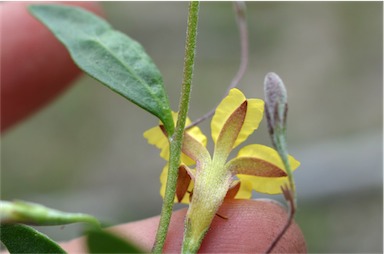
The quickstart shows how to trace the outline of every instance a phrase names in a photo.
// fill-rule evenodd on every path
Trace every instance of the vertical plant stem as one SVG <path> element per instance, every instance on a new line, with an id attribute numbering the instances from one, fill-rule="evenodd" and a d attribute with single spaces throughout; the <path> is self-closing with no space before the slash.
<path id="1" fill-rule="evenodd" d="M 289 228 L 293 220 L 296 209 L 296 198 L 295 185 L 291 167 L 289 162 L 286 138 L 286 127 L 288 107 L 287 96 L 287 91 L 281 78 L 276 74 L 271 72 L 266 75 L 264 83 L 265 101 L 265 113 L 267 120 L 269 133 L 271 137 L 273 146 L 277 151 L 285 167 L 288 178 L 288 184 L 284 184 L 281 186 L 282 192 L 288 204 L 289 215 L 285 224 L 279 233 L 274 239 L 265 253 L 270 253 Z"/>
<path id="2" fill-rule="evenodd" d="M 198 20 L 199 2 L 193 0 L 189 5 L 189 10 L 186 39 L 183 76 L 181 97 L 180 101 L 178 118 L 174 134 L 169 139 L 170 143 L 170 147 L 169 170 L 167 179 L 165 195 L 164 197 L 160 220 L 154 246 L 153 247 L 153 253 L 161 253 L 165 242 L 171 217 L 175 193 L 178 174 L 178 168 L 180 164 L 181 151 L 184 131 L 189 105 L 192 80 L 194 66 L 196 43 Z"/>
<path id="3" fill-rule="evenodd" d="M 276 136 L 276 140 L 278 141 L 275 141 L 276 147 L 275 147 L 279 154 L 285 167 L 288 178 L 289 184 L 289 186 L 293 195 L 294 203 L 293 201 L 294 207 L 294 211 L 296 208 L 296 193 L 294 180 L 291 167 L 289 163 L 288 156 L 287 144 L 286 139 L 286 131 L 284 128 L 284 130 L 280 132 L 283 134 L 277 134 Z"/>

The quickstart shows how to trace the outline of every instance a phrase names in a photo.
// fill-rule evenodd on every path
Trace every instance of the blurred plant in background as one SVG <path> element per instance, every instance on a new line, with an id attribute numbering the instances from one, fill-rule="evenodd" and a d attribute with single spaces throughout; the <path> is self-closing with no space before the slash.
<path id="1" fill-rule="evenodd" d="M 382 70 L 382 41 L 383 37 L 382 16 L 382 2 L 253 2 L 247 4 L 250 42 L 250 68 L 239 87 L 250 97 L 262 97 L 264 74 L 272 70 L 280 74 L 289 90 L 291 114 L 288 119 L 290 152 L 300 161 L 305 170 L 296 172 L 297 189 L 300 202 L 297 219 L 307 239 L 309 252 L 382 252 L 382 140 Z M 153 170 L 163 163 L 155 150 L 148 146 L 142 137 L 142 131 L 156 124 L 153 118 L 114 94 L 87 77 L 83 78 L 59 100 L 23 124 L 8 132 L 2 139 L 2 199 L 24 199 L 65 210 L 70 205 L 78 211 L 89 213 L 112 223 L 138 219 L 158 214 L 162 198 L 158 195 L 160 171 Z M 122 2 L 107 2 L 102 4 L 112 25 L 140 42 L 161 70 L 172 105 L 175 109 L 179 91 L 170 87 L 181 80 L 183 47 L 185 32 L 184 22 L 188 3 Z M 220 102 L 222 95 L 213 91 L 225 87 L 236 71 L 239 52 L 236 26 L 229 3 L 202 2 L 197 59 L 190 117 L 195 119 Z M 43 229 L 57 240 L 72 239 L 77 233 L 77 225 L 60 228 Z M 270 142 L 266 135 L 253 135 L 247 142 L 266 144 Z M 201 127 L 208 134 L 208 123 L 203 123 Z M 140 171 L 126 170 L 141 167 Z M 267 125 L 259 126 L 267 132 Z M 128 152 L 134 145 L 135 153 Z M 257 83 L 258 87 L 245 85 Z M 255 193 L 255 198 L 264 196 Z M 135 116 L 134 122 L 129 116 Z M 111 209 L 118 206 L 122 209 Z"/>

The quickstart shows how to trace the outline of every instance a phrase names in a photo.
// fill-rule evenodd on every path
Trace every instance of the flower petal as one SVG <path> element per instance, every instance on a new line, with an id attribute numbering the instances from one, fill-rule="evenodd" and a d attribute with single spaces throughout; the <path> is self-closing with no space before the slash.
<path id="1" fill-rule="evenodd" d="M 201 143 L 205 148 L 207 144 L 207 139 L 205 135 L 201 132 L 200 128 L 196 126 L 195 126 L 185 131 L 196 140 Z M 189 118 L 187 118 L 186 122 L 186 126 L 187 126 L 191 124 L 191 122 Z"/>
<path id="2" fill-rule="evenodd" d="M 282 169 L 271 163 L 267 161 L 254 157 L 240 157 L 232 160 L 227 163 L 228 170 L 230 170 L 233 175 L 239 174 L 243 174 L 264 177 L 282 177 L 288 175 Z"/>
<path id="3" fill-rule="evenodd" d="M 268 177 L 252 176 L 248 175 L 238 174 L 237 177 L 242 181 L 250 182 L 252 184 L 252 188 L 257 191 L 262 193 L 275 194 L 281 193 L 281 187 L 284 183 L 288 183 L 287 177 Z M 274 165 L 284 171 L 286 170 L 277 152 L 273 149 L 269 147 L 262 145 L 258 145 L 254 144 L 245 147 L 240 150 L 237 158 L 252 157 L 258 158 L 270 163 Z M 301 164 L 291 156 L 289 156 L 289 160 L 292 170 L 294 170 Z"/>
<path id="4" fill-rule="evenodd" d="M 237 193 L 235 197 L 235 199 L 250 199 L 252 196 L 252 183 L 244 179 L 241 179 L 240 182 L 240 188 Z"/>
<path id="5" fill-rule="evenodd" d="M 252 196 L 252 184 L 248 181 L 244 180 L 240 181 L 241 180 L 235 180 L 231 185 L 226 195 L 225 199 L 250 199 Z"/>
<path id="6" fill-rule="evenodd" d="M 241 182 L 245 181 L 251 183 L 253 189 L 258 192 L 262 193 L 271 194 L 278 194 L 282 193 L 281 186 L 285 185 L 283 184 L 288 184 L 288 178 L 286 177 L 271 178 L 269 177 L 259 177 L 240 174 L 236 176 L 240 179 Z"/>
<path id="7" fill-rule="evenodd" d="M 216 141 L 213 157 L 213 161 L 219 162 L 220 164 L 224 165 L 231 151 L 238 136 L 244 121 L 246 114 L 247 105 L 247 101 L 244 101 L 238 108 L 234 110 L 222 127 L 222 128 Z"/>
<path id="8" fill-rule="evenodd" d="M 259 99 L 246 99 L 242 92 L 235 88 L 230 90 L 229 94 L 222 101 L 217 108 L 211 122 L 212 138 L 216 145 L 216 143 L 219 135 L 228 119 L 239 106 L 247 100 L 247 103 L 246 116 L 238 136 L 233 146 L 233 148 L 237 146 L 241 143 L 246 140 L 249 135 L 252 134 L 255 129 L 257 129 L 263 115 L 264 106 L 264 102 Z"/>
<path id="9" fill-rule="evenodd" d="M 168 139 L 165 135 L 161 128 L 158 126 L 156 126 L 144 132 L 143 136 L 146 138 L 149 144 L 154 145 L 159 149 L 161 150 L 160 155 L 160 157 L 168 161 L 169 157 L 169 143 Z"/>
<path id="10" fill-rule="evenodd" d="M 204 168 L 204 165 L 206 165 L 212 160 L 208 151 L 205 147 L 205 145 L 187 132 L 185 133 L 184 134 L 184 138 L 183 143 L 182 150 L 185 155 L 190 157 L 192 160 L 197 162 L 197 168 Z"/>
<path id="11" fill-rule="evenodd" d="M 191 181 L 191 177 L 188 172 L 187 166 L 183 164 L 179 166 L 178 180 L 177 178 L 176 194 L 175 192 L 178 202 L 181 202 L 187 192 Z"/>
<path id="12" fill-rule="evenodd" d="M 227 192 L 227 195 L 226 193 L 225 199 L 234 199 L 240 188 L 241 184 L 242 183 L 238 180 L 234 180 L 236 181 L 233 181 Z"/>
<path id="13" fill-rule="evenodd" d="M 166 184 L 168 173 L 168 171 L 169 167 L 168 162 L 164 167 L 162 172 L 160 176 L 160 180 L 161 186 L 160 191 L 160 195 L 164 198 L 166 186 Z M 190 181 L 188 186 L 187 191 L 184 192 L 185 194 L 180 203 L 183 203 L 188 204 L 190 201 L 193 189 L 194 186 L 193 181 Z M 175 197 L 174 202 L 179 202 L 175 194 Z M 188 174 L 188 176 L 191 172 L 190 170 L 186 170 Z M 192 179 L 194 178 L 192 177 L 191 177 Z"/>
<path id="14" fill-rule="evenodd" d="M 270 147 L 259 144 L 254 144 L 243 147 L 239 152 L 236 158 L 248 157 L 251 157 L 259 159 L 274 165 L 279 168 L 285 171 L 285 168 L 283 163 L 277 151 Z M 300 162 L 295 159 L 294 157 L 290 156 L 289 157 L 289 162 L 291 166 L 291 169 L 294 170 L 300 165 Z"/>
<path id="15" fill-rule="evenodd" d="M 152 128 L 144 132 L 143 136 L 147 139 L 148 143 L 154 145 L 161 150 L 160 157 L 168 161 L 169 159 L 169 142 L 163 127 L 161 123 L 160 125 Z M 190 135 L 197 141 L 201 143 L 205 147 L 207 143 L 207 139 L 205 135 L 201 131 L 199 127 L 195 126 L 195 127 L 188 129 L 187 132 Z M 184 154 L 183 153 L 181 159 L 186 165 L 190 165 L 194 164 L 194 161 Z M 173 118 L 176 123 L 177 117 L 177 113 L 172 112 Z M 186 119 L 186 125 L 189 125 L 191 122 L 189 118 Z"/>
<path id="16" fill-rule="evenodd" d="M 200 146 L 201 150 L 201 156 L 203 157 L 198 157 L 202 159 L 207 157 L 206 155 L 208 154 L 208 158 L 210 158 L 209 152 L 206 150 L 207 140 L 206 136 L 202 133 L 199 127 L 195 126 L 187 130 L 184 137 L 187 135 L 192 138 L 188 140 L 190 141 L 190 143 L 192 139 L 195 146 L 195 148 Z M 187 165 L 191 165 L 195 164 L 197 155 L 199 154 L 195 153 L 193 154 L 194 158 L 192 158 L 188 156 L 183 152 L 181 156 L 181 161 Z M 187 118 L 186 126 L 187 126 L 191 123 L 190 122 L 189 118 Z M 188 144 L 185 143 L 186 140 L 183 141 L 183 146 Z M 202 151 L 206 151 L 207 154 L 206 154 Z M 192 156 L 192 153 L 188 155 Z"/>
<path id="17" fill-rule="evenodd" d="M 229 93 L 221 102 L 216 109 L 216 110 L 211 122 L 211 130 L 212 138 L 215 144 L 216 144 L 217 139 L 224 125 L 228 119 L 232 114 L 242 103 L 246 101 L 245 97 L 241 91 L 237 89 L 231 89 Z"/>
<path id="18" fill-rule="evenodd" d="M 234 148 L 236 147 L 247 139 L 258 127 L 263 117 L 264 107 L 264 101 L 260 99 L 248 99 L 247 102 L 248 102 L 247 107 L 247 113 L 241 130 L 237 139 L 235 143 Z"/>

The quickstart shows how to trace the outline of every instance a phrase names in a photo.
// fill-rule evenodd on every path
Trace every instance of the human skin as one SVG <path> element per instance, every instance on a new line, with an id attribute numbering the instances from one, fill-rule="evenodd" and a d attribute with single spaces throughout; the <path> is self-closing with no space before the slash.
<path id="1" fill-rule="evenodd" d="M 6 2 L 0 4 L 1 18 L 1 38 L 0 42 L 1 54 L 1 132 L 5 131 L 17 123 L 31 115 L 39 109 L 45 106 L 51 102 L 71 85 L 76 77 L 82 74 L 70 58 L 68 53 L 60 42 L 52 35 L 50 31 L 35 19 L 27 10 L 27 6 L 37 2 Z M 64 4 L 81 6 L 100 15 L 102 11 L 99 5 L 91 2 L 67 2 Z"/>
<path id="2" fill-rule="evenodd" d="M 199 251 L 202 253 L 264 253 L 268 248 L 275 237 L 280 231 L 286 221 L 287 215 L 285 208 L 276 202 L 271 200 L 226 200 L 220 208 L 218 213 L 226 217 L 226 220 L 216 215 Z M 159 220 L 159 216 L 116 226 L 108 229 L 118 235 L 133 241 L 144 250 L 149 252 L 154 242 L 157 227 Z M 272 253 L 306 253 L 306 246 L 304 237 L 300 229 L 296 223 L 293 223 L 289 229 L 273 250 Z M 167 239 L 164 248 L 164 253 L 180 253 L 184 227 L 184 219 L 187 209 L 182 209 L 173 213 Z M 80 253 L 85 251 L 84 242 L 84 238 L 80 238 L 62 244 L 62 247 L 70 253 Z"/>
<path id="3" fill-rule="evenodd" d="M 49 31 L 29 14 L 25 7 L 33 2 L 7 2 L 0 5 L 2 19 L 1 60 L 1 131 L 3 132 L 25 119 L 41 108 L 46 106 L 66 90 L 81 72 L 73 63 L 64 47 L 53 36 Z M 225 200 L 218 213 L 228 218 L 226 219 L 216 216 L 201 246 L 200 252 L 230 252 L 234 253 L 245 252 L 264 252 L 283 226 L 287 217 L 286 210 L 276 202 L 264 200 Z M 109 229 L 125 237 L 134 240 L 139 246 L 148 251 L 150 250 L 153 244 L 159 220 L 158 216 L 143 220 L 115 226 Z M 297 224 L 293 223 L 290 228 L 272 252 L 279 253 L 297 253 L 306 252 L 306 247 L 303 235 Z M 166 252 L 180 252 L 186 209 L 181 209 L 173 213 L 169 231 L 164 250 Z M 85 252 L 83 237 L 62 244 L 63 248 L 69 253 Z M 100 15 L 102 11 L 99 5 L 91 2 L 68 2 L 67 4 L 81 6 Z"/>

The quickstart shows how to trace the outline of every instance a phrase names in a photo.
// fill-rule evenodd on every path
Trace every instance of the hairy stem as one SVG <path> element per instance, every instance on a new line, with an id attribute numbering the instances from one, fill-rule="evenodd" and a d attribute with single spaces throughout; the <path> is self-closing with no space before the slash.
<path id="1" fill-rule="evenodd" d="M 193 0 L 189 5 L 189 12 L 187 30 L 185 49 L 184 65 L 181 97 L 180 101 L 178 118 L 174 134 L 169 138 L 170 144 L 170 148 L 169 169 L 162 209 L 161 216 L 155 241 L 153 248 L 153 253 L 161 253 L 165 242 L 172 212 L 178 174 L 178 168 L 180 164 L 181 151 L 184 131 L 189 105 L 192 80 L 196 48 L 196 42 L 198 22 L 199 2 Z"/>

